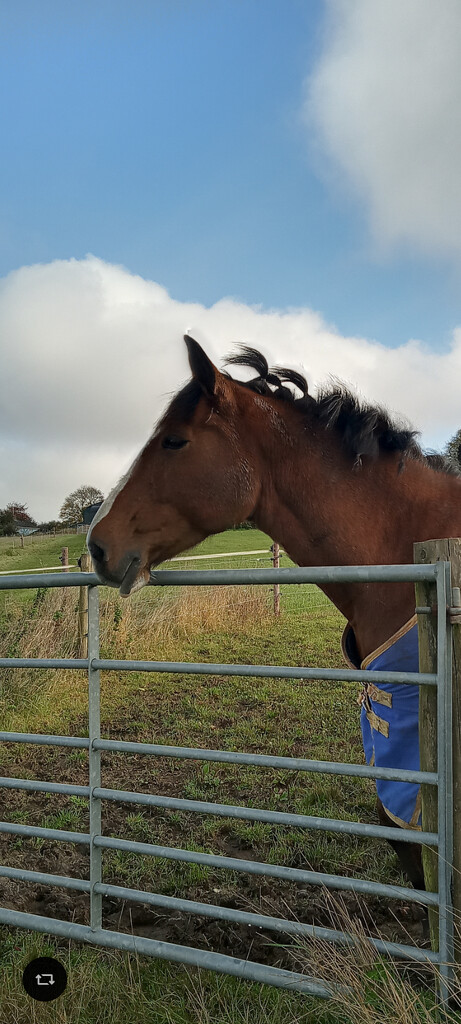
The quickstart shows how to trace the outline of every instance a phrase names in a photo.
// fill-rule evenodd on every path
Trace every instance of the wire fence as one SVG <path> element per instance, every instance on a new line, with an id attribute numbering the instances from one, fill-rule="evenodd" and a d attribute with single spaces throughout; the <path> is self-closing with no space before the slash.
<path id="1" fill-rule="evenodd" d="M 244 569 L 248 570 L 257 569 L 267 569 L 273 567 L 274 557 L 271 549 L 258 549 L 260 550 L 225 553 L 216 553 L 207 555 L 179 557 L 163 564 L 162 568 L 181 571 L 193 569 L 208 571 L 219 569 L 228 570 Z M 280 611 L 289 614 L 316 612 L 331 606 L 327 597 L 317 586 L 306 584 L 296 586 L 280 583 L 268 585 L 266 590 L 268 606 L 273 608 L 274 602 L 274 587 L 278 586 L 280 594 Z M 295 564 L 284 551 L 280 551 L 279 562 L 281 568 L 293 568 Z M 214 591 L 210 580 L 209 595 Z"/>

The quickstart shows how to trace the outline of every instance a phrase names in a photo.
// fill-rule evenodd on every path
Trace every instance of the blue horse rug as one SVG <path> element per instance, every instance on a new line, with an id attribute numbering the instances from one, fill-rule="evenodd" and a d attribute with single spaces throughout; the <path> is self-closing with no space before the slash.
<path id="1" fill-rule="evenodd" d="M 382 690 L 371 681 L 366 683 L 359 700 L 361 704 L 361 726 L 364 752 L 368 764 L 377 767 L 389 767 L 413 770 L 420 770 L 418 721 L 419 713 L 419 686 L 412 684 L 386 684 Z M 418 646 L 418 629 L 415 615 L 401 629 L 360 663 L 352 627 L 347 626 L 343 635 L 342 647 L 345 658 L 350 667 L 370 671 L 419 671 Z M 420 787 L 415 783 L 392 781 L 376 779 L 377 792 L 387 814 L 397 824 L 404 827 L 421 828 L 421 810 Z"/>

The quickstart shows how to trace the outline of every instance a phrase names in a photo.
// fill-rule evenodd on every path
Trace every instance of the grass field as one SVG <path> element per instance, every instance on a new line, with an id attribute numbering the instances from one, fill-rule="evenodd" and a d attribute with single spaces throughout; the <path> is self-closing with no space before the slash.
<path id="1" fill-rule="evenodd" d="M 419 1016 L 386 1008 L 382 969 L 371 962 L 363 972 L 363 998 L 371 1004 L 369 1015 L 360 1017 L 356 1008 L 320 1006 L 308 998 L 151 960 L 96 950 L 59 940 L 4 929 L 0 931 L 0 959 L 3 971 L 0 1018 L 13 1024 L 42 1019 L 80 1024 L 113 1020 L 120 1024 L 189 1024 L 324 1022 L 435 1020 L 431 995 L 411 996 Z M 128 673 L 102 673 L 102 736 L 109 738 L 338 760 L 363 763 L 357 702 L 358 684 L 231 677 Z M 103 657 L 341 667 L 342 617 L 315 587 L 283 587 L 281 617 L 274 618 L 270 588 L 148 588 L 124 602 L 115 591 L 101 590 L 101 651 Z M 403 881 L 394 855 L 384 842 L 189 813 L 108 803 L 103 804 L 103 834 L 164 845 L 399 883 Z M 140 755 L 102 754 L 102 785 L 121 789 L 375 822 L 375 789 L 371 781 Z M 331 926 L 331 910 L 321 890 L 224 870 L 105 851 L 104 880 L 111 883 Z M 197 917 L 104 900 L 104 926 L 298 969 L 300 951 L 269 933 Z M 0 715 L 3 730 L 87 735 L 87 682 L 84 673 L 28 670 L 0 670 Z M 77 591 L 0 592 L 0 656 L 73 656 L 75 652 Z M 4 743 L 0 750 L 1 775 L 88 784 L 87 752 Z M 3 820 L 87 832 L 88 808 L 85 799 L 46 794 L 4 791 Z M 3 864 L 88 878 L 88 856 L 76 846 L 0 835 L 0 854 Z M 422 913 L 399 900 L 390 907 L 375 897 L 365 903 L 347 895 L 341 904 L 349 922 L 405 943 L 422 939 Z M 0 905 L 88 924 L 87 897 L 66 890 L 0 879 Z M 69 969 L 69 987 L 55 1004 L 34 1004 L 21 988 L 20 975 L 29 958 L 53 951 Z M 19 546 L 0 544 L 0 569 L 54 565 L 64 543 L 73 563 L 84 548 L 85 537 L 72 535 Z M 269 548 L 270 540 L 258 531 L 231 531 L 207 540 L 196 551 L 211 557 L 196 565 L 209 569 L 217 552 L 241 551 L 243 555 L 217 562 L 220 567 L 270 564 L 242 552 Z M 346 970 L 346 960 L 331 958 L 331 972 L 338 977 Z M 304 968 L 313 953 L 304 949 Z"/>

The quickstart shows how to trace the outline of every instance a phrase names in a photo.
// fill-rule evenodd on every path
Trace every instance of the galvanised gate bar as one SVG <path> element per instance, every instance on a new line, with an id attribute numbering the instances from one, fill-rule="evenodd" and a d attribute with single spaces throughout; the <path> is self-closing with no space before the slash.
<path id="1" fill-rule="evenodd" d="M 453 835 L 453 803 L 451 719 L 451 643 L 446 611 L 451 590 L 449 561 L 428 565 L 374 566 L 204 571 L 155 571 L 151 584 L 163 586 L 310 584 L 349 582 L 435 582 L 437 593 L 437 673 L 373 672 L 373 682 L 437 686 L 438 772 L 411 771 L 314 760 L 100 739 L 100 671 L 108 670 L 366 681 L 370 678 L 367 671 L 278 666 L 108 660 L 99 658 L 99 612 L 97 576 L 88 573 L 46 574 L 0 578 L 0 590 L 46 587 L 89 587 L 88 659 L 0 658 L 0 668 L 44 668 L 88 670 L 89 688 L 89 737 L 79 737 L 0 732 L 3 741 L 89 749 L 89 786 L 80 786 L 0 777 L 0 787 L 80 796 L 89 799 L 90 832 L 83 833 L 0 822 L 0 831 L 24 837 L 35 837 L 87 845 L 90 855 L 90 876 L 88 880 L 0 866 L 0 877 L 68 888 L 90 895 L 90 926 L 0 908 L 0 923 L 196 966 L 325 998 L 331 993 L 327 983 L 306 975 L 224 955 L 102 928 L 102 896 L 107 896 L 268 929 L 280 934 L 316 938 L 349 945 L 353 937 L 337 930 L 106 884 L 102 882 L 102 856 L 105 849 L 137 853 L 341 890 L 405 900 L 439 909 L 439 953 L 429 952 L 414 946 L 370 939 L 377 952 L 411 960 L 437 964 L 442 980 L 442 997 L 447 994 L 453 970 L 453 928 L 451 894 Z M 215 803 L 114 790 L 101 787 L 101 750 L 269 767 L 280 769 L 417 782 L 438 786 L 438 833 L 433 833 Z M 101 835 L 101 801 L 108 800 L 335 832 L 438 846 L 438 892 L 418 892 L 410 888 L 320 872 L 218 856 L 107 837 Z"/>

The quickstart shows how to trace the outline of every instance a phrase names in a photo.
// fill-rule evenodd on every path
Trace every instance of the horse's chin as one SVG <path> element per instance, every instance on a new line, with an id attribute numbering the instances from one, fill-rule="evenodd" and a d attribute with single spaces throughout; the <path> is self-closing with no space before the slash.
<path id="1" fill-rule="evenodd" d="M 128 579 L 123 581 L 119 589 L 120 595 L 124 598 L 131 596 L 149 583 L 150 573 L 148 569 L 144 569 L 138 574 L 132 582 Z"/>
<path id="2" fill-rule="evenodd" d="M 171 556 L 163 553 L 162 557 L 149 561 L 148 567 L 144 568 L 134 575 L 135 569 L 134 561 L 131 563 L 119 588 L 120 595 L 125 598 L 132 595 L 147 585 L 151 580 L 153 570 L 160 565 Z"/>

